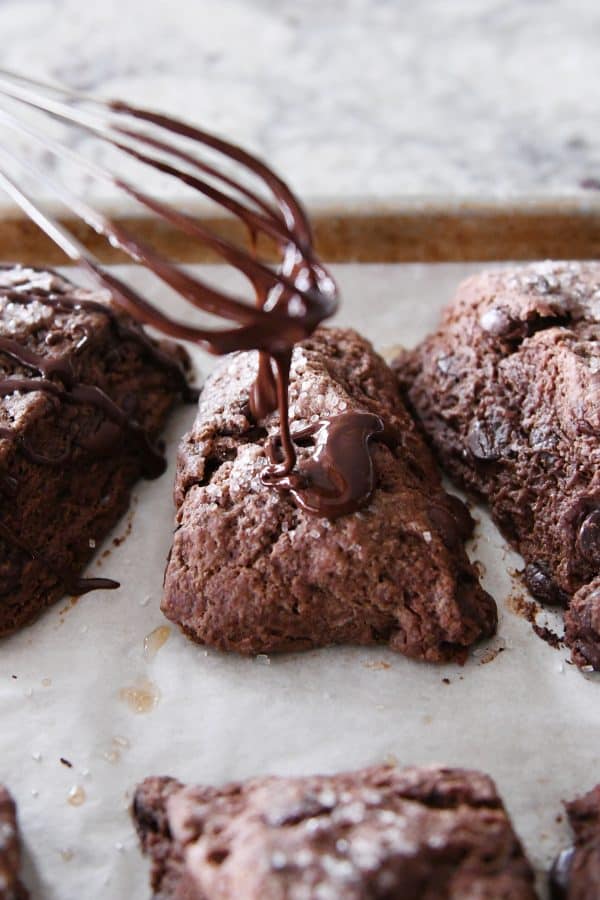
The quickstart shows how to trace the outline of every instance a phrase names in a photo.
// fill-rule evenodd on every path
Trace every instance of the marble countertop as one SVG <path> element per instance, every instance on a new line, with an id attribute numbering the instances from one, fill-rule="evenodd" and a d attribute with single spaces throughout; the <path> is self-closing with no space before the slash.
<path id="1" fill-rule="evenodd" d="M 598 86 L 600 82 L 600 4 L 595 0 L 429 0 L 411 4 L 400 0 L 145 0 L 107 0 L 83 4 L 80 0 L 0 0 L 1 66 L 62 81 L 73 87 L 152 105 L 192 119 L 263 154 L 303 196 L 314 198 L 392 198 L 432 196 L 483 198 L 580 196 L 600 186 L 600 118 L 598 114 Z"/>

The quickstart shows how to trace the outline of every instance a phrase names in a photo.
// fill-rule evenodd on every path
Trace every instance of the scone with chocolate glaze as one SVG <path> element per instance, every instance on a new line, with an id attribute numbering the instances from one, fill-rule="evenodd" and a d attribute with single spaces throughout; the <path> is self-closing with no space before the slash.
<path id="1" fill-rule="evenodd" d="M 249 414 L 249 398 L 257 369 L 256 353 L 233 354 L 221 363 L 204 387 L 194 428 L 181 442 L 176 480 L 176 530 L 165 579 L 162 610 L 192 638 L 204 644 L 245 654 L 306 649 L 335 643 L 384 644 L 409 656 L 431 661 L 462 659 L 471 643 L 494 634 L 497 612 L 492 598 L 481 588 L 463 547 L 473 525 L 464 504 L 445 493 L 432 458 L 403 405 L 393 373 L 367 341 L 353 331 L 324 327 L 294 349 L 289 390 L 293 433 L 327 417 L 355 412 L 378 415 L 395 439 L 369 445 L 374 474 L 374 492 L 367 506 L 332 520 L 303 510 L 290 495 L 263 484 L 269 438 L 278 434 L 278 415 L 272 414 L 259 428 Z M 303 438 L 298 447 L 300 474 L 315 452 L 314 440 Z"/>
<path id="2" fill-rule="evenodd" d="M 535 900 L 534 875 L 491 779 L 479 772 L 434 767 L 399 770 L 382 766 L 349 773 L 326 776 L 257 778 L 216 788 L 204 786 L 185 786 L 170 778 L 148 778 L 136 789 L 133 813 L 144 853 L 152 859 L 151 881 L 154 900 L 356 900 Z"/>
<path id="3" fill-rule="evenodd" d="M 79 594 L 93 587 L 115 585 L 100 578 L 84 581 L 79 577 L 95 548 L 127 509 L 133 484 L 141 477 L 157 478 L 167 465 L 157 440 L 169 413 L 187 387 L 182 367 L 187 357 L 174 345 L 152 341 L 140 326 L 117 309 L 107 291 L 83 290 L 55 273 L 15 266 L 0 268 L 0 637 L 22 626 L 66 593 Z"/>
<path id="4" fill-rule="evenodd" d="M 418 417 L 446 470 L 466 489 L 489 502 L 494 519 L 510 542 L 525 557 L 527 585 L 541 601 L 567 605 L 575 595 L 568 618 L 567 636 L 578 664 L 600 665 L 600 641 L 597 589 L 592 586 L 600 574 L 600 263 L 547 262 L 479 274 L 465 281 L 444 313 L 439 330 L 396 361 L 404 396 Z"/>
<path id="5" fill-rule="evenodd" d="M 21 863 L 21 852 L 20 839 L 17 822 L 17 815 L 15 803 L 6 788 L 0 785 L 0 900 L 26 900 L 30 896 L 19 879 Z"/>

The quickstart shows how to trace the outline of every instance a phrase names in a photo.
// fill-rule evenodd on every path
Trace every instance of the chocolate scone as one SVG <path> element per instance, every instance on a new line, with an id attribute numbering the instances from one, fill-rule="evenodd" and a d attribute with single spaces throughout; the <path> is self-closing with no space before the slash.
<path id="1" fill-rule="evenodd" d="M 526 580 L 533 594 L 544 602 L 567 604 L 576 591 L 586 591 L 600 571 L 600 264 L 548 262 L 477 275 L 462 283 L 453 303 L 446 309 L 439 330 L 396 362 L 403 391 L 431 440 L 445 469 L 466 488 L 489 502 L 496 523 L 526 561 Z M 585 626 L 588 644 L 595 629 Z M 598 654 L 597 633 L 590 657 Z M 582 628 L 572 625 L 568 639 Z M 583 652 L 580 646 L 574 657 L 581 662 Z"/>
<path id="2" fill-rule="evenodd" d="M 473 524 L 463 503 L 445 493 L 431 456 L 402 403 L 393 373 L 367 342 L 353 331 L 323 328 L 295 348 L 291 369 L 290 406 L 293 433 L 305 429 L 298 448 L 300 473 L 314 451 L 315 438 L 307 437 L 306 427 L 325 416 L 344 415 L 354 411 L 377 414 L 394 437 L 393 443 L 373 442 L 370 451 L 376 481 L 369 505 L 331 521 L 300 508 L 289 494 L 278 492 L 260 480 L 267 465 L 268 438 L 277 434 L 278 416 L 273 414 L 258 428 L 249 413 L 249 396 L 257 372 L 256 353 L 235 354 L 223 361 L 204 387 L 195 424 L 180 446 L 176 484 L 177 526 L 165 580 L 162 611 L 195 640 L 223 649 L 249 653 L 303 649 L 335 643 L 388 643 L 393 650 L 431 661 L 462 657 L 470 644 L 495 632 L 496 604 L 482 589 L 462 545 Z"/>
<path id="3" fill-rule="evenodd" d="M 562 852 L 554 864 L 551 875 L 551 892 L 552 900 L 597 900 L 600 896 L 600 784 L 588 793 L 565 805 L 575 839 L 574 846 Z"/>
<path id="4" fill-rule="evenodd" d="M 0 636 L 15 630 L 65 593 L 79 594 L 94 587 L 112 586 L 102 578 L 84 581 L 78 577 L 99 543 L 128 507 L 131 486 L 140 476 L 155 477 L 163 472 L 166 463 L 155 441 L 172 406 L 185 388 L 182 351 L 171 345 L 160 345 L 150 340 L 139 326 L 114 308 L 107 293 L 79 289 L 57 274 L 16 267 L 0 269 Z"/>
<path id="5" fill-rule="evenodd" d="M 21 861 L 21 851 L 15 803 L 6 789 L 0 784 L 0 900 L 27 900 L 29 895 L 19 880 Z"/>
<path id="6" fill-rule="evenodd" d="M 383 766 L 331 776 L 265 777 L 215 788 L 202 786 L 186 787 L 170 778 L 147 778 L 136 790 L 133 813 L 144 853 L 152 859 L 151 882 L 155 899 L 217 900 L 388 900 L 401 897 L 405 900 L 531 900 L 535 897 L 533 873 L 491 779 L 477 772 L 442 768 L 410 768 L 403 771 Z"/>

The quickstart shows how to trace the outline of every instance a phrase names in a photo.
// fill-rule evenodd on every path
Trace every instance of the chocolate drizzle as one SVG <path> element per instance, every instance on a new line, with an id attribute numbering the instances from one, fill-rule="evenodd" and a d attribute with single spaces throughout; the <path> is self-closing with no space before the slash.
<path id="1" fill-rule="evenodd" d="M 107 318 L 116 335 L 121 339 L 136 343 L 156 366 L 170 373 L 184 400 L 191 401 L 195 399 L 195 393 L 189 385 L 183 368 L 171 357 L 165 353 L 138 327 L 134 327 L 117 315 L 111 307 L 101 302 L 79 297 L 75 298 L 58 292 L 27 286 L 20 291 L 17 286 L 2 293 L 11 304 L 27 305 L 35 301 L 52 308 L 57 312 L 73 313 L 82 311 L 100 314 Z M 72 375 L 70 366 L 62 361 L 44 358 L 32 353 L 18 343 L 6 338 L 1 338 L 0 348 L 21 363 L 30 354 L 31 365 L 47 377 L 56 373 L 64 383 L 70 383 Z M 88 341 L 91 335 L 85 333 L 77 348 L 79 353 Z"/>
<path id="2" fill-rule="evenodd" d="M 77 578 L 66 572 L 56 572 L 55 567 L 39 552 L 34 550 L 7 528 L 4 524 L 0 521 L 0 538 L 19 549 L 33 560 L 40 561 L 63 582 L 66 594 L 79 595 L 98 589 L 116 589 L 121 585 L 112 579 L 100 578 Z"/>
<path id="3" fill-rule="evenodd" d="M 126 432 L 140 453 L 143 474 L 150 479 L 158 477 L 163 473 L 166 467 L 166 462 L 162 453 L 152 442 L 148 434 L 135 420 L 131 419 L 97 386 L 71 382 L 70 388 L 64 388 L 44 378 L 29 378 L 9 377 L 0 380 L 0 397 L 18 393 L 43 392 L 68 404 L 96 407 L 122 431 Z M 101 427 L 96 435 L 86 437 L 86 449 L 93 455 L 103 455 L 105 448 L 105 431 Z M 50 460 L 31 450 L 20 441 L 18 446 L 31 456 L 37 457 L 33 461 L 43 464 L 55 465 L 63 459 Z M 4 429 L 3 437 L 7 437 L 11 429 Z M 25 363 L 33 367 L 33 363 Z"/>
<path id="4" fill-rule="evenodd" d="M 101 412 L 103 420 L 95 432 L 78 438 L 77 445 L 88 455 L 98 458 L 111 451 L 124 433 L 138 452 L 144 477 L 155 478 L 163 473 L 166 463 L 161 449 L 154 445 L 149 435 L 130 414 L 129 410 L 119 407 L 100 387 L 78 381 L 68 360 L 40 355 L 15 339 L 0 336 L 0 353 L 9 357 L 21 366 L 32 371 L 37 377 L 14 375 L 0 377 L 0 396 L 9 396 L 17 392 L 22 393 L 42 392 L 55 403 L 95 408 Z M 133 341 L 161 368 L 171 373 L 175 383 L 187 398 L 190 394 L 184 372 L 175 361 L 162 352 L 139 328 L 122 321 L 108 306 L 96 301 L 70 297 L 59 292 L 37 288 L 26 284 L 1 291 L 7 302 L 27 305 L 36 301 L 53 309 L 55 313 L 84 311 L 104 314 L 121 339 Z M 99 578 L 75 578 L 68 572 L 59 572 L 44 555 L 30 546 L 0 522 L 0 537 L 33 559 L 40 561 L 63 581 L 67 593 L 80 594 L 97 589 L 117 588 L 119 584 L 111 579 Z M 31 463 L 50 467 L 60 467 L 69 461 L 75 449 L 72 441 L 56 456 L 47 456 L 34 449 L 10 427 L 4 426 L 0 428 L 0 439 L 14 442 L 16 449 Z M 18 495 L 18 480 L 6 472 L 0 475 L 0 492 L 9 498 Z M 76 346 L 76 351 L 81 352 L 91 335 L 85 333 Z"/>

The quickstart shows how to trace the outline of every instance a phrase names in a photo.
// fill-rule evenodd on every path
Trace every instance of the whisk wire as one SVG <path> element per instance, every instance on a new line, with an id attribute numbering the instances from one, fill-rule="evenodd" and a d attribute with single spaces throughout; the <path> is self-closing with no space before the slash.
<path id="1" fill-rule="evenodd" d="M 106 120 L 98 120 L 88 112 L 73 108 L 66 103 L 41 96 L 35 91 L 16 85 L 0 69 L 0 93 L 60 121 L 79 128 L 99 139 L 110 144 L 144 164 L 158 168 L 165 174 L 183 181 L 234 214 L 244 219 L 251 228 L 269 233 L 276 238 L 284 238 L 294 242 L 294 236 L 283 220 L 281 212 L 269 204 L 254 191 L 198 157 L 141 130 L 122 126 Z M 137 147 L 138 142 L 145 144 L 177 158 L 213 177 L 244 196 L 258 207 L 265 216 L 258 215 L 250 208 L 201 179 L 195 179 L 188 174 L 154 157 L 141 153 Z M 102 109 L 105 114 L 123 115 L 126 109 L 134 112 L 134 107 L 126 107 L 118 102 L 92 101 L 81 95 L 62 89 L 62 93 L 71 100 L 81 99 Z M 197 129 L 198 140 L 224 154 L 231 144 Z M 151 122 L 154 114 L 140 110 L 135 110 L 136 115 Z M 305 219 L 299 210 L 295 209 L 292 221 L 301 220 L 308 227 Z M 242 157 L 239 161 L 245 166 L 253 158 L 241 150 Z M 166 119 L 156 116 L 163 121 L 153 123 L 164 130 L 174 131 L 165 124 Z M 45 85 L 27 78 L 27 83 L 45 89 Z M 194 130 L 182 123 L 181 133 Z M 123 137 L 134 143 L 124 142 Z"/>
<path id="2" fill-rule="evenodd" d="M 250 279 L 255 289 L 268 290 L 281 279 L 289 290 L 299 290 L 298 285 L 293 285 L 283 275 L 278 276 L 272 269 L 241 251 L 237 246 L 213 233 L 207 228 L 201 225 L 199 221 L 169 205 L 156 200 L 137 188 L 131 183 L 46 135 L 42 135 L 4 110 L 0 109 L 0 121 L 14 130 L 25 135 L 44 147 L 58 158 L 68 160 L 89 173 L 95 178 L 122 190 L 146 208 L 162 216 L 169 215 L 174 225 L 189 236 L 198 238 L 206 243 L 227 262 L 235 267 Z M 43 173 L 33 172 L 34 176 L 41 180 Z M 86 211 L 86 220 L 90 220 L 91 210 Z M 59 193 L 58 187 L 54 184 L 53 189 L 54 193 Z M 49 179 L 44 179 L 47 185 Z"/>
<path id="3" fill-rule="evenodd" d="M 88 261 L 95 262 L 92 256 L 80 242 L 66 229 L 62 226 L 51 216 L 45 214 L 2 168 L 0 168 L 0 185 L 12 200 L 58 245 L 68 258 L 77 263 Z"/>
<path id="4" fill-rule="evenodd" d="M 254 169 L 269 187 L 282 206 L 282 211 L 288 219 L 288 225 L 294 225 L 309 243 L 311 236 L 310 224 L 303 208 L 284 183 L 276 174 L 258 159 L 232 143 L 195 126 L 168 118 L 158 113 L 134 107 L 121 101 L 108 101 L 61 85 L 53 84 L 26 76 L 0 67 L 0 87 L 5 94 L 18 91 L 24 100 L 27 87 L 34 89 L 29 94 L 29 100 L 40 108 L 50 111 L 50 101 L 40 107 L 39 92 L 50 92 L 61 96 L 72 102 L 81 102 L 108 112 L 123 114 L 135 113 L 136 118 L 144 120 L 162 129 L 198 141 L 236 160 L 243 165 Z M 261 206 L 265 203 L 259 196 L 212 167 L 207 167 L 204 171 L 209 171 L 235 189 L 242 192 Z M 147 135 L 119 126 L 115 126 L 122 133 L 143 141 Z M 180 157 L 197 166 L 199 161 L 185 153 Z M 56 115 L 67 115 L 66 109 L 53 106 Z M 162 149 L 170 154 L 174 149 L 162 143 Z M 268 212 L 278 217 L 279 211 L 269 206 Z"/>

